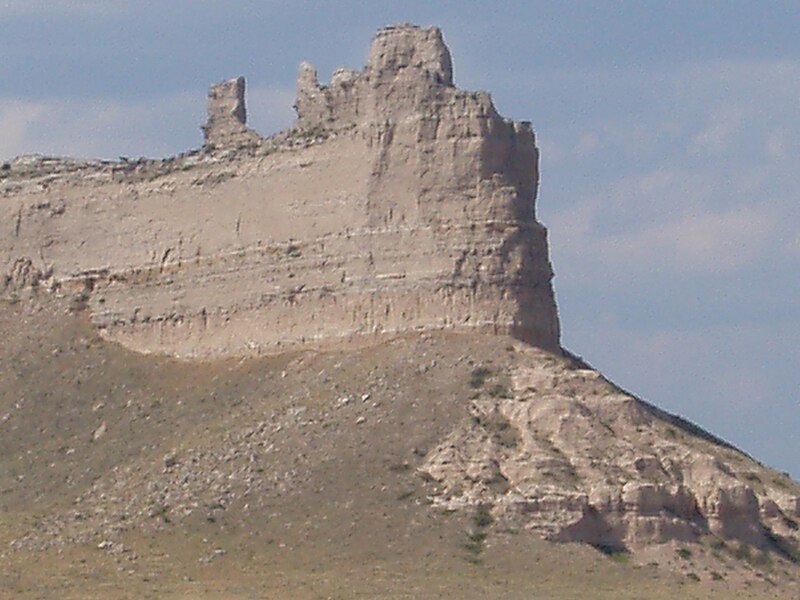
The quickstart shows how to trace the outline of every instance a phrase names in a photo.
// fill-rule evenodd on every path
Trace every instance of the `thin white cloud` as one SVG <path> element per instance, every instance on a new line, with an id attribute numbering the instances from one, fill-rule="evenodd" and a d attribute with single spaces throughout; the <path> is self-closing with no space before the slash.
<path id="1" fill-rule="evenodd" d="M 200 122 L 203 99 L 194 100 L 187 94 L 178 94 L 149 100 L 127 103 L 105 98 L 85 99 L 55 99 L 27 103 L 17 100 L 0 100 L 0 157 L 7 159 L 17 155 L 34 153 L 83 157 L 116 157 L 120 155 L 161 154 L 171 151 L 166 134 L 175 137 L 177 124 L 183 124 L 186 140 L 198 136 L 195 125 L 189 125 L 194 121 Z"/>
<path id="2" fill-rule="evenodd" d="M 709 121 L 706 126 L 692 136 L 688 149 L 689 154 L 693 156 L 718 156 L 736 149 L 736 145 L 745 132 L 749 116 L 741 107 L 733 106 L 726 106 L 715 110 L 709 117 Z"/>
<path id="3" fill-rule="evenodd" d="M 769 260 L 774 250 L 773 240 L 779 225 L 777 217 L 764 208 L 745 207 L 719 213 L 711 212 L 684 215 L 672 221 L 608 235 L 599 235 L 592 228 L 593 210 L 585 205 L 580 209 L 563 214 L 551 227 L 563 251 L 559 253 L 558 271 L 569 281 L 580 281 L 584 284 L 615 285 L 641 277 L 657 277 L 665 280 L 678 278 L 682 279 L 711 274 L 718 275 L 753 266 L 760 260 Z M 569 267 L 581 264 L 583 276 L 570 273 Z"/>
<path id="4" fill-rule="evenodd" d="M 43 103 L 32 102 L 8 101 L 4 103 L 0 101 L 0 157 L 8 158 L 18 153 L 19 149 L 25 147 L 30 128 L 38 121 L 47 110 L 47 105 Z"/>
<path id="5" fill-rule="evenodd" d="M 268 135 L 289 126 L 293 122 L 295 115 L 293 107 L 295 100 L 295 93 L 294 89 L 271 86 L 254 86 L 247 89 L 247 100 L 248 123 L 251 127 L 263 135 Z"/>
<path id="6" fill-rule="evenodd" d="M 0 20 L 21 15 L 51 15 L 55 13 L 66 14 L 91 15 L 108 15 L 122 12 L 128 10 L 130 3 L 123 0 L 0 0 Z"/>
<path id="7" fill-rule="evenodd" d="M 754 207 L 747 207 L 729 212 L 688 215 L 678 220 L 642 230 L 602 239 L 591 245 L 614 263 L 636 266 L 640 269 L 670 271 L 689 273 L 727 272 L 751 265 L 758 259 L 765 258 L 766 251 L 771 249 L 770 240 L 776 223 L 774 217 Z"/>
<path id="8" fill-rule="evenodd" d="M 87 157 L 115 158 L 120 155 L 133 156 L 161 156 L 173 154 L 198 146 L 202 143 L 199 127 L 205 120 L 205 94 L 198 90 L 131 102 L 122 102 L 115 99 L 99 98 L 83 100 L 67 99 L 27 102 L 14 99 L 0 99 L 0 159 L 7 160 L 17 155 L 33 153 Z M 261 133 L 268 134 L 289 125 L 292 119 L 293 92 L 280 88 L 258 87 L 248 91 L 248 108 L 250 124 Z"/>

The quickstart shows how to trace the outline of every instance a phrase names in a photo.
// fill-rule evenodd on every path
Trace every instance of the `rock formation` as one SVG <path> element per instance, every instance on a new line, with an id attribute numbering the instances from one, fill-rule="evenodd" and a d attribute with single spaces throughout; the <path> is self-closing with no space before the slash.
<path id="1" fill-rule="evenodd" d="M 109 164 L 14 161 L 6 174 L 0 216 L 7 229 L 0 242 L 0 264 L 9 281 L 19 260 L 30 261 L 29 269 L 49 275 L 37 285 L 68 292 L 88 293 L 92 319 L 105 336 L 140 351 L 199 357 L 271 353 L 294 347 L 351 341 L 411 330 L 463 328 L 509 333 L 554 352 L 559 350 L 559 326 L 553 294 L 545 228 L 535 220 L 534 205 L 538 182 L 538 152 L 530 125 L 501 118 L 487 93 L 462 91 L 453 86 L 451 58 L 438 29 L 401 25 L 378 32 L 363 71 L 336 70 L 329 85 L 321 86 L 311 65 L 301 64 L 297 88 L 297 121 L 290 130 L 262 139 L 246 127 L 243 78 L 235 79 L 211 87 L 204 151 L 162 161 L 131 161 Z"/>
<path id="2" fill-rule="evenodd" d="M 206 145 L 216 147 L 236 146 L 251 143 L 258 143 L 260 136 L 246 127 L 245 86 L 244 76 L 211 85 L 208 96 L 208 117 L 206 125 L 202 127 Z"/>
<path id="3" fill-rule="evenodd" d="M 636 399 L 605 380 L 600 373 L 578 362 L 552 356 L 533 348 L 519 348 L 526 355 L 511 368 L 509 385 L 477 396 L 470 405 L 471 420 L 456 427 L 427 457 L 421 470 L 441 485 L 433 504 L 449 509 L 489 505 L 502 526 L 535 532 L 550 540 L 584 542 L 606 550 L 637 550 L 671 541 L 698 542 L 709 537 L 770 549 L 778 539 L 794 548 L 798 543 L 797 487 L 787 477 L 770 471 L 732 447 L 684 421 Z"/>
<path id="4" fill-rule="evenodd" d="M 531 530 L 551 540 L 586 542 L 605 549 L 636 549 L 669 541 L 698 542 L 709 536 L 795 556 L 800 526 L 800 488 L 712 436 L 621 391 L 589 367 L 562 354 L 545 228 L 536 221 L 534 206 L 538 184 L 538 151 L 530 124 L 501 118 L 487 94 L 455 88 L 451 58 L 438 29 L 402 25 L 379 30 L 362 71 L 340 69 L 322 86 L 312 65 L 301 64 L 297 84 L 297 122 L 288 130 L 264 139 L 247 128 L 242 77 L 212 86 L 203 149 L 165 160 L 82 161 L 21 157 L 0 169 L 0 292 L 17 297 L 49 292 L 76 297 L 104 336 L 135 350 L 189 358 L 278 353 L 293 348 L 342 345 L 408 332 L 449 329 L 509 334 L 521 341 L 505 366 L 509 380 L 486 389 L 478 372 L 472 396 L 452 398 L 453 406 L 467 405 L 472 414 L 420 460 L 433 505 L 450 510 L 484 508 L 504 527 Z M 171 479 L 171 462 L 162 474 L 164 493 L 192 503 L 195 496 Z M 279 428 L 254 431 L 266 448 Z M 119 486 L 134 491 L 131 507 L 144 500 L 139 485 Z M 315 423 L 328 423 L 325 410 Z"/>

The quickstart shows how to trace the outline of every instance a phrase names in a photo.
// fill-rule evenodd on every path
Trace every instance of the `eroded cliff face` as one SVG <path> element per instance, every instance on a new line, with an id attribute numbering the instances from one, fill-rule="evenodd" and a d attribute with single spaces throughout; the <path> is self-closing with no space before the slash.
<path id="1" fill-rule="evenodd" d="M 195 357 L 272 353 L 299 346 L 366 340 L 401 331 L 464 327 L 510 334 L 550 351 L 559 351 L 559 330 L 545 230 L 535 219 L 534 204 L 538 183 L 538 152 L 530 125 L 502 119 L 487 94 L 462 91 L 453 86 L 451 58 L 438 29 L 401 25 L 378 31 L 363 71 L 336 70 L 328 86 L 319 85 L 313 66 L 302 64 L 298 78 L 295 126 L 268 139 L 246 128 L 243 79 L 233 79 L 211 87 L 204 150 L 161 161 L 90 162 L 17 158 L 3 174 L 0 220 L 5 228 L 0 247 L 5 293 L 21 294 L 34 287 L 82 295 L 103 335 L 140 351 Z"/>
<path id="2" fill-rule="evenodd" d="M 583 363 L 561 353 L 545 228 L 535 218 L 538 152 L 530 125 L 502 119 L 487 95 L 454 88 L 451 58 L 438 29 L 401 25 L 379 31 L 363 71 L 340 69 L 322 86 L 312 65 L 301 64 L 297 86 L 297 122 L 288 130 L 265 139 L 246 127 L 244 79 L 233 79 L 211 86 L 204 149 L 165 160 L 84 161 L 23 156 L 0 168 L 0 294 L 15 298 L 51 293 L 72 298 L 56 306 L 87 310 L 102 335 L 137 351 L 198 358 L 277 353 L 300 347 L 327 346 L 333 351 L 262 359 L 251 403 L 233 394 L 226 427 L 209 434 L 206 412 L 180 424 L 187 444 L 203 439 L 204 447 L 174 449 L 162 459 L 144 444 L 137 460 L 103 472 L 77 510 L 50 520 L 49 542 L 33 534 L 17 545 L 108 539 L 171 509 L 171 518 L 186 520 L 201 503 L 224 510 L 235 501 L 267 510 L 282 497 L 289 505 L 316 496 L 331 481 L 349 483 L 356 470 L 371 495 L 389 463 L 381 455 L 389 438 L 403 443 L 401 472 L 417 473 L 427 501 L 436 508 L 482 514 L 467 542 L 479 552 L 490 522 L 499 531 L 530 531 L 554 541 L 588 543 L 607 551 L 631 550 L 645 565 L 675 543 L 762 552 L 788 564 L 799 562 L 800 488 L 784 474 L 773 472 L 702 430 L 630 396 Z M 91 355 L 109 380 L 120 417 L 96 422 L 78 437 L 92 440 L 97 456 L 128 456 L 139 444 L 105 431 L 151 432 L 151 409 L 162 404 L 160 396 L 136 406 L 116 395 L 115 371 L 106 372 L 106 355 Z M 20 397 L 48 396 L 31 377 L 5 381 L 13 410 L 2 418 L 19 420 Z M 7 323 L 8 351 L 28 338 L 27 323 Z M 9 448 L 23 447 L 41 427 L 20 428 L 15 422 Z M 331 460 L 344 448 L 370 449 L 353 464 Z M 388 335 L 394 338 L 355 352 L 334 346 L 375 341 Z M 41 364 L 62 373 L 58 345 Z M 260 370 L 272 360 L 290 362 L 268 377 Z M 497 336 L 465 335 L 464 330 L 511 334 L 525 344 Z M 85 386 L 70 391 L 85 412 Z M 49 441 L 59 461 L 67 445 Z M 117 370 L 131 358 L 118 347 Z M 41 372 L 37 345 L 34 366 L 22 373 Z M 35 465 L 57 464 L 39 454 Z M 452 329 L 424 335 L 396 333 Z M 326 371 L 341 378 L 331 386 Z M 163 451 L 175 441 L 164 436 Z"/>
<path id="3" fill-rule="evenodd" d="M 606 380 L 600 373 L 577 361 L 551 356 L 534 348 L 519 346 L 517 360 L 500 379 L 488 368 L 475 385 L 478 389 L 468 407 L 472 418 L 457 425 L 427 456 L 421 470 L 439 485 L 432 503 L 450 510 L 487 506 L 501 527 L 531 531 L 558 542 L 583 542 L 610 551 L 635 551 L 643 563 L 649 561 L 648 552 L 668 542 L 697 543 L 714 538 L 717 544 L 736 543 L 789 556 L 793 560 L 798 541 L 798 486 L 785 475 L 770 470 L 726 443 L 683 420 L 636 399 Z"/>

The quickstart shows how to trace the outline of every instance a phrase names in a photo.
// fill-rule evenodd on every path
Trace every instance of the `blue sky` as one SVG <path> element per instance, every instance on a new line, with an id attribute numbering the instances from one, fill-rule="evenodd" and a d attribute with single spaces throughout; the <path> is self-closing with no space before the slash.
<path id="1" fill-rule="evenodd" d="M 538 215 L 551 231 L 551 250 L 565 346 L 589 360 L 620 385 L 666 409 L 688 417 L 769 464 L 800 477 L 800 207 L 800 2 L 653 2 L 461 2 L 147 1 L 0 0 L 0 160 L 31 152 L 107 157 L 172 154 L 200 144 L 207 85 L 238 74 L 247 76 L 250 125 L 266 134 L 291 124 L 296 64 L 309 59 L 325 79 L 336 66 L 361 67 L 374 29 L 398 21 L 440 25 L 453 54 L 456 83 L 463 88 L 489 90 L 503 115 L 532 121 L 543 153 Z"/>

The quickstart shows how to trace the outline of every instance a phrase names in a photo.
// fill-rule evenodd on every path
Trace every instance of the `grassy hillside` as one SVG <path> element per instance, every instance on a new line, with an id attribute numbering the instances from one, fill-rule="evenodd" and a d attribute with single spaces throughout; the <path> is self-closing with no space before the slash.
<path id="1" fill-rule="evenodd" d="M 309 598 L 689 598 L 786 598 L 798 595 L 781 563 L 740 585 L 733 574 L 752 570 L 747 560 L 726 555 L 729 572 L 714 578 L 701 561 L 679 572 L 667 572 L 654 565 L 634 565 L 624 555 L 608 556 L 580 544 L 548 544 L 528 534 L 486 527 L 479 512 L 452 513 L 431 508 L 429 497 L 435 485 L 416 471 L 426 454 L 458 423 L 471 418 L 467 409 L 479 365 L 503 373 L 518 359 L 508 338 L 460 334 L 410 335 L 369 348 L 212 363 L 187 363 L 160 357 L 136 355 L 96 337 L 83 312 L 56 301 L 33 305 L 22 302 L 0 307 L 0 598 Z"/>

